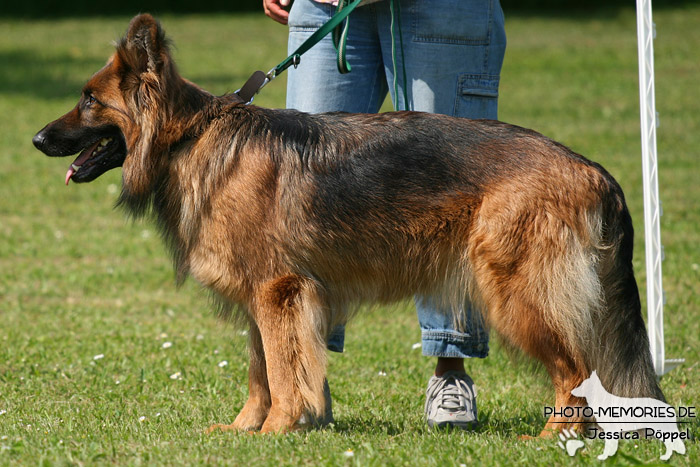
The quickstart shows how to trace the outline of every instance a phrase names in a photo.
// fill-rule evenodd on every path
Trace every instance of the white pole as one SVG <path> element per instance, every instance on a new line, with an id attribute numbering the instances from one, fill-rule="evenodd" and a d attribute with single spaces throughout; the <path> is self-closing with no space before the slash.
<path id="1" fill-rule="evenodd" d="M 641 127 L 645 240 L 647 283 L 648 324 L 651 351 L 655 370 L 659 376 L 669 371 L 684 360 L 665 360 L 664 345 L 663 313 L 664 297 L 662 285 L 662 272 L 663 250 L 660 238 L 660 217 L 662 213 L 659 197 L 657 149 L 656 140 L 657 114 L 655 108 L 653 40 L 655 35 L 652 13 L 651 0 L 637 0 L 637 22 L 639 65 Z"/>

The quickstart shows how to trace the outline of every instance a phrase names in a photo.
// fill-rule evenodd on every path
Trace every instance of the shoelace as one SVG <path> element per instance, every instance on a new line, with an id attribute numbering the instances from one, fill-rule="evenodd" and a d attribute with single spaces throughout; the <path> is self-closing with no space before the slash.
<path id="1" fill-rule="evenodd" d="M 469 387 L 466 382 L 451 375 L 447 377 L 438 379 L 434 382 L 434 386 L 431 391 L 432 394 L 439 393 L 441 397 L 438 406 L 443 409 L 449 412 L 469 411 L 472 407 L 467 407 L 465 404 L 471 405 L 474 397 Z"/>

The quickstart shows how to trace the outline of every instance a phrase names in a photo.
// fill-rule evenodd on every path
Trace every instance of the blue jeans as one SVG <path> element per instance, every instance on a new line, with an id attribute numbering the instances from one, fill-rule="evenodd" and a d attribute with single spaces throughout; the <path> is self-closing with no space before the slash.
<path id="1" fill-rule="evenodd" d="M 357 8 L 349 17 L 350 23 L 346 53 L 353 71 L 343 75 L 337 71 L 335 50 L 331 38 L 327 37 L 302 56 L 299 67 L 288 69 L 287 107 L 314 113 L 332 111 L 371 113 L 378 112 L 388 92 L 397 108 L 437 113 L 469 118 L 497 118 L 498 85 L 506 44 L 503 14 L 498 0 L 400 0 L 401 37 L 403 42 L 403 64 L 397 24 L 395 19 L 395 53 L 392 59 L 391 13 L 388 0 L 378 2 Z M 443 357 L 485 357 L 488 353 L 488 333 L 479 320 L 469 318 L 474 311 L 468 303 L 462 308 L 464 328 L 456 330 L 450 310 L 440 310 L 429 297 L 416 297 L 415 301 L 422 334 L 423 355 Z M 293 52 L 300 44 L 333 15 L 336 7 L 307 0 L 294 0 L 289 19 L 289 53 Z M 343 351 L 344 328 L 338 327 L 331 333 L 328 346 L 330 350 Z M 394 59 L 396 64 L 399 93 L 394 96 Z M 404 86 L 409 102 L 404 102 Z M 407 79 L 403 81 L 404 65 Z"/>

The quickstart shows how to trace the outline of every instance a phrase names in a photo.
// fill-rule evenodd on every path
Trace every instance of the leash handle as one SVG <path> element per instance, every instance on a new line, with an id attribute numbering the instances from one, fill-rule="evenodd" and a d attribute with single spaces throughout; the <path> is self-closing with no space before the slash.
<path id="1" fill-rule="evenodd" d="M 401 12 L 399 0 L 389 0 L 390 4 L 391 20 L 391 27 L 390 25 L 392 40 L 391 49 L 392 55 L 393 75 L 394 97 L 395 102 L 394 106 L 394 110 L 401 110 L 398 104 L 399 98 L 396 59 L 396 36 L 394 27 L 395 19 L 398 26 L 398 33 L 400 46 L 403 88 L 403 110 L 410 110 L 407 89 L 408 83 L 407 79 L 403 41 L 403 36 L 401 26 Z"/>
<path id="2" fill-rule="evenodd" d="M 351 72 L 351 67 L 347 60 L 345 50 L 346 52 L 347 37 L 349 29 L 349 22 L 350 18 L 347 17 L 343 26 L 339 25 L 333 29 L 333 41 L 337 54 L 337 66 L 338 70 L 341 74 L 345 74 Z M 338 0 L 336 14 L 340 13 L 348 4 L 349 0 Z"/>
<path id="3" fill-rule="evenodd" d="M 234 93 L 244 103 L 248 104 L 252 102 L 255 94 L 269 81 L 266 74 L 261 71 L 255 71 L 242 87 Z"/>
<path id="4" fill-rule="evenodd" d="M 328 20 L 323 26 L 316 31 L 291 54 L 268 73 L 268 78 L 272 79 L 294 64 L 298 64 L 301 56 L 328 34 L 343 22 L 343 20 L 364 0 L 354 0 L 342 8 L 339 7 L 335 15 Z"/>

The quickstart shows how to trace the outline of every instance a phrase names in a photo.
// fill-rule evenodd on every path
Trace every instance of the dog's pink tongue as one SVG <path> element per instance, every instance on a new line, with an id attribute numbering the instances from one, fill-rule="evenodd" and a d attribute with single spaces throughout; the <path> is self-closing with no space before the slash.
<path id="1" fill-rule="evenodd" d="M 82 166 L 84 162 L 88 160 L 93 153 L 97 147 L 100 141 L 98 141 L 87 149 L 83 150 L 70 166 L 66 174 L 65 180 L 65 184 L 68 185 L 71 178 L 73 174 L 78 171 L 73 167 L 78 167 L 78 170 Z"/>

